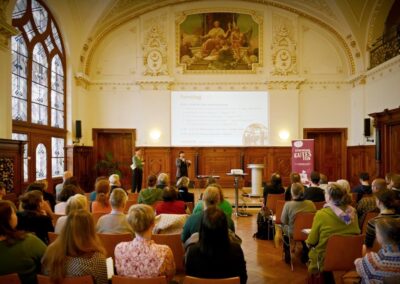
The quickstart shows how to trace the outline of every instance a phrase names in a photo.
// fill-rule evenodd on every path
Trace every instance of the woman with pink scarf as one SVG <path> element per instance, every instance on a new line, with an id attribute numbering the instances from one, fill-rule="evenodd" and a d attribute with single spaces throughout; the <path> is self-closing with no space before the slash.
<path id="1" fill-rule="evenodd" d="M 323 209 L 320 210 L 316 213 L 310 233 L 306 241 L 307 245 L 311 248 L 309 254 L 310 263 L 309 264 L 308 269 L 310 273 L 316 273 L 323 270 L 323 266 L 327 242 L 330 236 L 335 235 L 351 235 L 360 234 L 356 210 L 350 205 L 351 201 L 351 197 L 342 186 L 337 183 L 330 183 L 325 192 L 325 197 L 326 203 Z"/>

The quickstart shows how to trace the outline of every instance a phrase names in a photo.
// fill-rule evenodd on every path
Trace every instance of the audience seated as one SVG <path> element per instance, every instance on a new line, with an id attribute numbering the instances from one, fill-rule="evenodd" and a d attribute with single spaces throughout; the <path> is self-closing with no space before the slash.
<path id="1" fill-rule="evenodd" d="M 356 270 L 362 279 L 362 283 L 385 283 L 385 280 L 396 279 L 397 284 L 400 279 L 400 219 L 382 218 L 376 221 L 376 238 L 381 247 L 380 251 L 378 253 L 372 252 L 367 253 L 363 258 L 359 258 L 355 260 Z"/>
<path id="2" fill-rule="evenodd" d="M 43 208 L 42 208 L 50 217 L 53 213 L 55 204 L 55 199 L 54 201 L 54 205 L 53 207 L 51 206 L 52 198 L 54 199 L 54 197 L 49 193 L 44 191 L 46 185 L 43 183 L 35 181 L 27 186 L 26 192 L 37 190 L 41 192 L 44 200 L 47 201 L 43 204 Z M 21 210 L 21 205 L 19 209 Z"/>
<path id="3" fill-rule="evenodd" d="M 120 176 L 116 174 L 113 174 L 109 176 L 110 189 L 110 193 L 112 193 L 115 188 L 121 188 L 121 185 Z"/>
<path id="4" fill-rule="evenodd" d="M 190 183 L 190 179 L 188 177 L 184 176 L 185 177 L 182 177 L 178 180 L 176 185 L 178 189 L 178 200 L 181 200 L 185 202 L 193 202 L 194 204 L 194 194 L 189 192 L 188 189 Z"/>
<path id="5" fill-rule="evenodd" d="M 98 223 L 97 221 L 96 229 L 98 233 L 117 234 L 124 234 L 129 233 L 133 235 L 135 234 L 131 226 L 128 222 L 126 216 L 123 212 L 126 204 L 127 198 L 128 198 L 126 192 L 120 188 L 115 188 L 111 194 L 110 198 L 110 202 L 112 209 L 111 213 L 103 216 L 99 218 Z"/>
<path id="6" fill-rule="evenodd" d="M 351 202 L 351 197 L 338 183 L 330 183 L 327 188 L 325 195 L 326 203 L 323 209 L 316 212 L 310 234 L 305 243 L 311 248 L 309 254 L 310 263 L 309 264 L 308 269 L 310 273 L 316 273 L 323 270 L 323 264 L 327 242 L 330 236 L 335 235 L 347 235 L 360 234 L 360 230 L 358 224 L 357 214 L 355 209 L 349 205 Z"/>
<path id="7" fill-rule="evenodd" d="M 56 234 L 60 234 L 62 230 L 65 226 L 68 216 L 72 212 L 76 210 L 88 210 L 87 197 L 81 194 L 74 194 L 76 195 L 70 197 L 67 202 L 66 209 L 65 211 L 66 215 L 58 218 L 55 227 L 54 231 Z M 66 185 L 69 186 L 73 186 L 71 185 Z"/>
<path id="8" fill-rule="evenodd" d="M 46 249 L 46 245 L 38 238 L 34 235 L 29 233 L 25 233 L 16 229 L 18 221 L 16 214 L 16 207 L 11 201 L 1 200 L 0 203 L 0 275 L 4 275 L 14 273 L 18 273 L 20 279 L 23 284 L 27 284 L 36 283 L 36 274 L 40 273 L 41 259 Z"/>
<path id="9" fill-rule="evenodd" d="M 48 191 L 48 183 L 47 179 L 40 179 L 42 180 L 37 180 L 34 182 L 45 185 L 42 188 L 43 199 L 49 203 L 52 211 L 54 211 L 54 209 L 56 202 L 55 196 L 53 193 L 49 192 Z"/>
<path id="10" fill-rule="evenodd" d="M 158 188 L 156 187 L 157 177 L 154 175 L 149 175 L 147 179 L 147 188 L 142 190 L 139 192 L 138 201 L 139 204 L 144 203 L 142 204 L 152 205 L 156 202 L 158 201 L 162 201 L 163 188 Z"/>
<path id="11" fill-rule="evenodd" d="M 72 196 L 76 194 L 78 190 L 76 186 L 70 184 L 65 186 L 64 187 L 61 192 L 59 196 L 59 200 L 60 202 L 55 205 L 54 213 L 57 214 L 66 214 L 65 211 L 67 203 L 67 200 Z"/>
<path id="12" fill-rule="evenodd" d="M 394 191 L 395 191 L 396 195 L 396 199 L 399 200 L 400 198 L 400 175 L 398 174 L 392 174 L 390 177 L 390 182 L 388 186 L 388 188 Z"/>
<path id="13" fill-rule="evenodd" d="M 154 211 L 152 207 L 144 204 L 137 204 L 131 206 L 128 212 L 128 221 L 135 232 L 136 236 L 131 242 L 123 242 L 117 245 L 115 249 L 115 266 L 118 275 L 130 277 L 149 278 L 159 276 L 166 276 L 168 280 L 171 280 L 175 273 L 175 266 L 174 257 L 172 251 L 168 246 L 156 244 L 151 238 L 154 225 Z"/>
<path id="14" fill-rule="evenodd" d="M 357 204 L 357 211 L 360 228 L 361 228 L 365 217 L 368 212 L 375 211 L 379 212 L 379 210 L 377 207 L 376 202 L 376 198 L 373 196 L 364 196 Z M 386 183 L 384 179 L 376 179 L 372 182 L 372 186 L 371 186 L 373 195 L 379 191 L 387 189 L 387 187 Z"/>
<path id="15" fill-rule="evenodd" d="M 357 202 L 361 199 L 364 194 L 372 194 L 372 190 L 370 185 L 369 182 L 369 174 L 366 172 L 361 172 L 359 175 L 359 177 L 360 185 L 359 185 L 352 189 L 352 192 L 357 193 Z"/>
<path id="16" fill-rule="evenodd" d="M 227 201 L 224 197 L 223 193 L 222 188 L 219 184 L 215 183 L 214 184 L 210 184 L 206 187 L 211 186 L 217 188 L 219 192 L 219 201 L 217 205 L 217 207 L 221 209 L 230 219 L 233 211 L 231 203 Z M 199 213 L 203 211 L 204 209 L 204 204 L 203 200 L 200 200 L 196 205 L 194 209 L 193 210 L 193 214 Z"/>
<path id="17" fill-rule="evenodd" d="M 66 179 L 64 183 L 64 186 L 72 184 L 70 185 L 72 185 L 76 186 L 77 190 L 77 193 L 81 194 L 85 194 L 84 189 L 83 191 L 79 184 L 78 179 L 76 177 L 72 176 L 72 177 Z"/>
<path id="18" fill-rule="evenodd" d="M 312 171 L 310 177 L 311 181 L 311 185 L 307 188 L 305 189 L 304 198 L 306 200 L 310 200 L 314 202 L 320 202 L 325 201 L 325 199 L 324 190 L 323 190 L 319 187 L 320 173 L 316 171 Z"/>
<path id="19" fill-rule="evenodd" d="M 327 189 L 328 183 L 328 179 L 326 175 L 321 173 L 320 174 L 319 187 L 325 191 Z"/>
<path id="20" fill-rule="evenodd" d="M 214 185 L 209 185 L 206 189 L 203 195 L 203 202 L 202 211 L 194 212 L 189 217 L 187 221 L 184 226 L 181 238 L 183 243 L 184 243 L 195 233 L 199 232 L 201 220 L 204 210 L 211 206 L 217 206 L 220 202 L 220 189 Z M 229 229 L 234 232 L 235 230 L 234 224 L 230 216 L 229 216 L 224 212 L 227 216 L 228 224 Z"/>
<path id="21" fill-rule="evenodd" d="M 341 187 L 342 185 L 342 188 L 346 190 L 347 193 L 351 195 L 351 190 L 350 183 L 345 179 L 340 179 L 336 181 Z"/>
<path id="22" fill-rule="evenodd" d="M 91 202 L 92 202 L 96 200 L 96 190 L 94 189 L 91 193 L 90 191 L 89 200 Z M 105 176 L 99 176 L 101 177 L 97 177 L 94 184 L 96 185 L 98 181 L 99 182 L 101 180 L 107 180 L 107 177 Z"/>
<path id="23" fill-rule="evenodd" d="M 186 256 L 186 262 L 185 266 L 187 275 L 202 278 L 225 278 L 239 276 L 241 283 L 246 283 L 247 279 L 246 263 L 243 252 L 239 244 L 230 241 L 228 231 L 228 223 L 226 214 L 214 205 L 207 208 L 202 215 L 199 234 L 199 242 L 189 247 Z"/>
<path id="24" fill-rule="evenodd" d="M 72 177 L 72 172 L 70 171 L 65 171 L 63 174 L 63 182 L 59 184 L 57 184 L 55 188 L 56 196 L 56 200 L 59 200 L 59 196 L 64 186 L 64 184 L 66 180 L 67 179 L 71 177 Z"/>
<path id="25" fill-rule="evenodd" d="M 295 218 L 297 213 L 306 212 L 315 212 L 316 208 L 314 202 L 304 199 L 304 186 L 300 182 L 296 182 L 291 185 L 291 191 L 292 201 L 286 202 L 284 206 L 282 211 L 281 220 L 283 227 L 284 239 L 284 243 L 285 261 L 290 263 L 290 254 L 286 251 L 291 248 L 286 244 L 289 244 L 289 238 L 291 238 L 293 234 L 293 230 Z M 308 250 L 305 243 L 303 241 L 303 248 L 302 261 L 305 262 L 308 260 L 308 255 L 307 257 Z"/>
<path id="26" fill-rule="evenodd" d="M 0 200 L 4 200 L 3 199 L 6 195 L 7 194 L 6 189 L 6 185 L 2 182 L 0 182 Z"/>
<path id="27" fill-rule="evenodd" d="M 110 185 L 109 181 L 107 180 L 102 179 L 97 182 L 95 186 L 96 196 L 96 200 L 92 202 L 91 212 L 94 213 L 106 213 L 106 214 L 110 213 L 112 209 L 109 203 Z"/>
<path id="28" fill-rule="evenodd" d="M 75 210 L 69 214 L 64 228 L 54 242 L 50 244 L 45 253 L 42 260 L 42 267 L 44 275 L 49 275 L 54 282 L 59 281 L 66 277 L 89 275 L 93 276 L 95 284 L 108 284 L 105 251 L 95 231 L 93 219 L 90 213 L 86 210 Z"/>
<path id="29" fill-rule="evenodd" d="M 157 182 L 156 187 L 160 189 L 164 189 L 165 187 L 169 186 L 169 176 L 165 173 L 160 173 L 157 179 Z"/>
<path id="30" fill-rule="evenodd" d="M 364 251 L 373 247 L 376 235 L 375 226 L 376 222 L 380 219 L 385 218 L 396 218 L 396 219 L 400 218 L 400 215 L 395 213 L 395 194 L 392 190 L 386 189 L 379 191 L 375 193 L 376 204 L 380 212 L 378 216 L 368 221 L 365 239 L 365 244 Z"/>
<path id="31" fill-rule="evenodd" d="M 165 187 L 163 191 L 163 201 L 157 203 L 155 207 L 156 215 L 163 214 L 186 214 L 186 203 L 181 200 L 177 200 L 178 194 L 177 190 L 174 188 Z"/>
<path id="32" fill-rule="evenodd" d="M 300 175 L 298 173 L 294 172 L 290 174 L 290 183 L 286 190 L 285 191 L 285 201 L 289 201 L 292 200 L 291 189 L 291 185 L 295 183 L 300 183 L 301 181 Z"/>
<path id="33" fill-rule="evenodd" d="M 22 211 L 17 212 L 18 220 L 18 230 L 23 230 L 29 232 L 35 233 L 44 243 L 48 244 L 48 232 L 53 232 L 54 228 L 52 222 L 52 218 L 43 210 L 44 202 L 42 192 L 37 190 L 27 192 L 21 196 L 20 195 L 20 200 L 22 208 Z"/>
<path id="34" fill-rule="evenodd" d="M 281 194 L 285 192 L 285 190 L 282 185 L 282 181 L 281 177 L 278 173 L 274 173 L 273 175 L 272 173 L 270 184 L 268 184 L 264 187 L 263 194 L 264 199 L 263 202 L 264 206 L 266 206 L 266 202 L 267 200 L 268 194 Z"/>

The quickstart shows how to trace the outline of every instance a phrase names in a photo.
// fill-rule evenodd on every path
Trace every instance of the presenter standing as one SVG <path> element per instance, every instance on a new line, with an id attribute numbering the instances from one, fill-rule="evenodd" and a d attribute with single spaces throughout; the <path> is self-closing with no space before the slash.
<path id="1" fill-rule="evenodd" d="M 135 193 L 135 191 L 140 192 L 142 186 L 143 172 L 143 163 L 144 165 L 143 157 L 143 153 L 141 148 L 137 148 L 139 149 L 136 149 L 135 154 L 132 159 L 132 163 L 131 167 L 133 171 L 132 180 L 132 193 Z"/>
<path id="2" fill-rule="evenodd" d="M 176 159 L 176 168 L 177 166 L 176 178 L 177 180 L 182 177 L 184 176 L 188 177 L 188 168 L 191 164 L 191 161 L 186 159 L 185 158 L 185 153 L 182 151 L 180 151 L 179 154 L 179 158 Z"/>

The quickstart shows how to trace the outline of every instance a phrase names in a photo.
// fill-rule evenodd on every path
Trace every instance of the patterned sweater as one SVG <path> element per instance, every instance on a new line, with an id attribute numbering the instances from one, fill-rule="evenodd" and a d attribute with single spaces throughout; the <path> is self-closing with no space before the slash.
<path id="1" fill-rule="evenodd" d="M 356 269 L 358 273 L 362 278 L 362 283 L 384 283 L 385 278 L 400 277 L 400 245 L 386 245 L 381 248 L 378 253 L 372 252 L 368 253 L 362 258 L 356 259 L 355 263 Z"/>

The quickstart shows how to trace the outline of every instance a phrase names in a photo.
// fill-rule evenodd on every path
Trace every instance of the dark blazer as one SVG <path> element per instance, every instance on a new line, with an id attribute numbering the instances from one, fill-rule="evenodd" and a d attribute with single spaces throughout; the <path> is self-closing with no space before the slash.
<path id="1" fill-rule="evenodd" d="M 176 165 L 177 169 L 176 174 L 176 178 L 178 179 L 184 176 L 188 177 L 188 169 L 189 165 L 186 161 L 183 161 L 179 158 L 177 158 L 176 161 Z"/>
<path id="2" fill-rule="evenodd" d="M 189 192 L 188 193 L 188 188 L 182 187 L 180 188 L 178 188 L 178 200 L 181 200 L 185 202 L 193 202 L 194 204 L 194 194 Z"/>
<path id="3" fill-rule="evenodd" d="M 319 187 L 314 187 L 310 186 L 312 187 L 305 188 L 305 192 L 304 197 L 305 200 L 310 200 L 314 202 L 320 202 L 325 201 L 325 195 L 324 190 Z"/>
<path id="4" fill-rule="evenodd" d="M 211 257 L 204 254 L 200 251 L 200 244 L 198 243 L 191 246 L 188 249 L 186 260 L 186 274 L 190 276 L 202 278 L 226 278 L 240 276 L 240 283 L 243 284 L 247 282 L 247 275 L 246 264 L 243 252 L 239 244 L 233 243 L 231 241 L 228 251 L 223 254 Z"/>
<path id="5" fill-rule="evenodd" d="M 18 211 L 17 214 L 18 218 L 18 222 L 17 229 L 25 231 L 34 233 L 39 238 L 47 245 L 49 241 L 47 232 L 54 232 L 54 228 L 51 217 L 37 213 L 36 211 L 24 210 L 26 211 Z"/>

